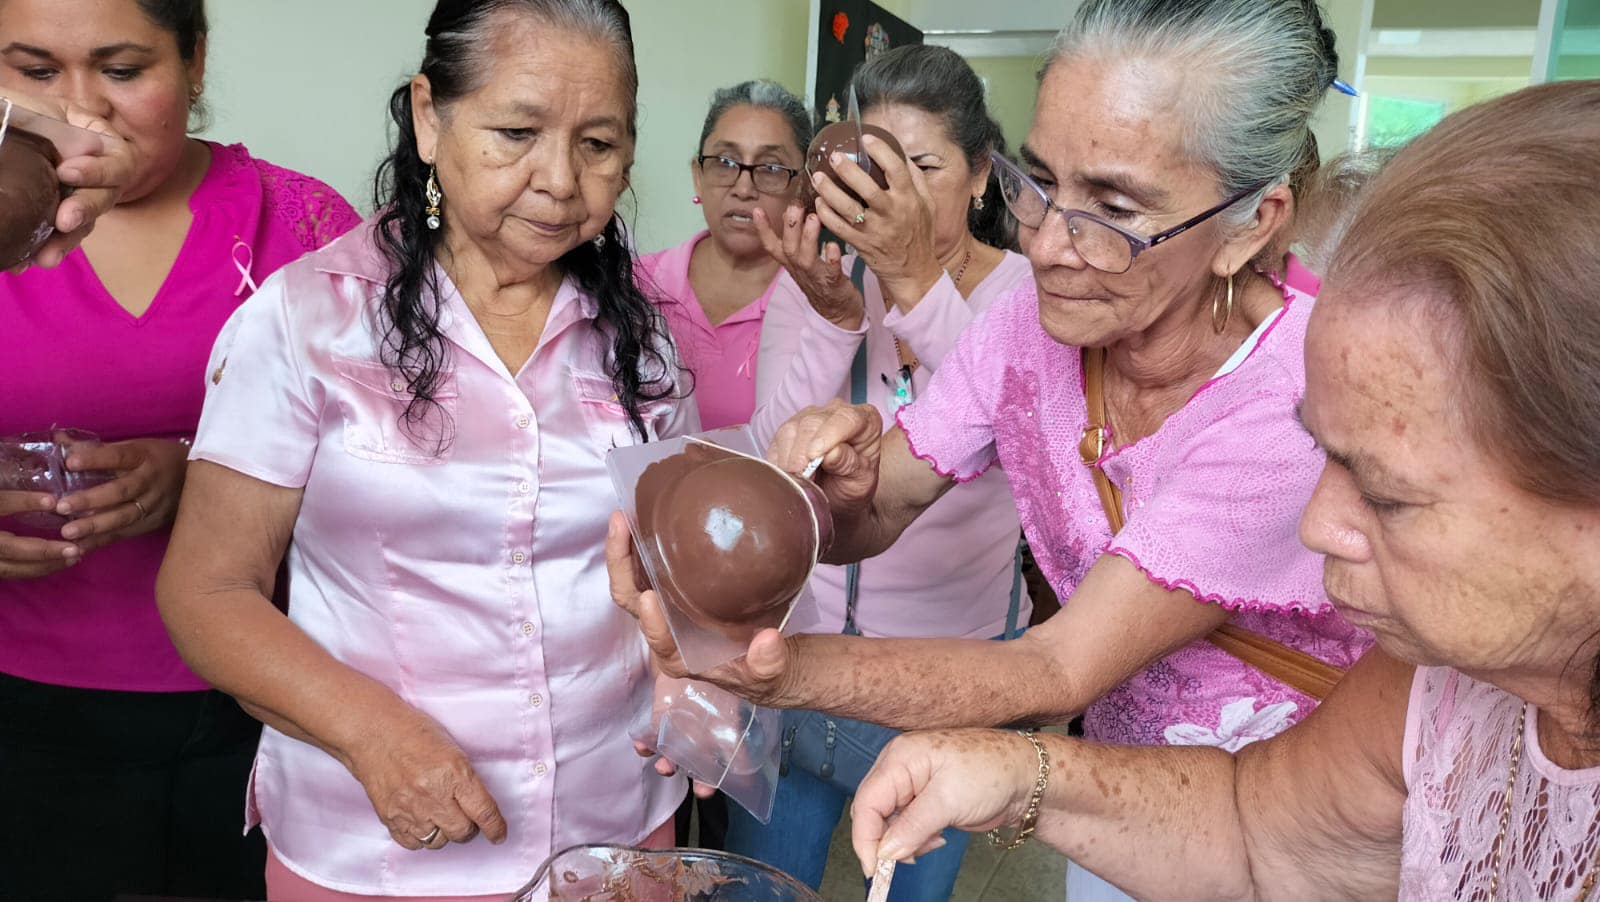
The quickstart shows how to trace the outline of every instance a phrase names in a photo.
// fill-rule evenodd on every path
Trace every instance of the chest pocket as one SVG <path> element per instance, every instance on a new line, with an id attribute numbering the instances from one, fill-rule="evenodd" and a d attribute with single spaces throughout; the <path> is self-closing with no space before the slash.
<path id="1" fill-rule="evenodd" d="M 406 421 L 406 414 L 412 395 L 404 380 L 379 362 L 334 357 L 331 362 L 339 380 L 337 402 L 344 420 L 344 448 L 351 456 L 377 462 L 419 465 L 437 465 L 449 459 L 456 424 L 458 388 L 454 373 L 444 377 L 434 391 L 434 404 L 422 408 L 420 419 Z"/>
<path id="2" fill-rule="evenodd" d="M 573 369 L 570 373 L 575 396 L 591 438 L 602 455 L 612 448 L 639 444 L 642 440 L 632 427 L 626 409 L 621 402 L 609 377 L 604 374 Z M 672 401 L 668 399 L 640 402 L 639 412 L 645 428 L 644 442 L 657 440 L 672 411 Z"/>

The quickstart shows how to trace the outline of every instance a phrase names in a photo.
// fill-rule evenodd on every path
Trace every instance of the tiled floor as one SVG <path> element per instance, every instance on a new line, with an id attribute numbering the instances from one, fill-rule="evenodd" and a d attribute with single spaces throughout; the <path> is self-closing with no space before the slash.
<path id="1" fill-rule="evenodd" d="M 1036 840 L 1013 852 L 1001 852 L 989 844 L 985 838 L 975 836 L 970 844 L 951 902 L 1060 902 L 1064 899 L 1065 858 Z M 849 822 L 847 814 L 835 835 L 821 891 L 823 898 L 829 902 L 857 902 L 866 898 L 859 867 L 849 842 Z"/>

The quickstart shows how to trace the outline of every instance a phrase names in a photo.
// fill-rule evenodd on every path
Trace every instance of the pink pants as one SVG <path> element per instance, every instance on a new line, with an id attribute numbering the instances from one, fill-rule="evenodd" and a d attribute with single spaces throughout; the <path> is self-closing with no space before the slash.
<path id="1" fill-rule="evenodd" d="M 325 888 L 298 875 L 286 867 L 269 846 L 265 875 L 268 899 L 272 902 L 370 902 L 375 899 L 397 899 L 401 902 L 503 902 L 509 893 L 479 896 L 419 897 L 383 897 L 346 893 Z M 673 817 L 669 819 L 655 830 L 641 845 L 647 848 L 662 849 L 672 848 L 675 844 Z"/>

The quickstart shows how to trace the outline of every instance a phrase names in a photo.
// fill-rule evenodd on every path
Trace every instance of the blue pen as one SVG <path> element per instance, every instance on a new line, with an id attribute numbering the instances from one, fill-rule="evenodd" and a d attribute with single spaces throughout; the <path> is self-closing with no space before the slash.
<path id="1" fill-rule="evenodd" d="M 1335 78 L 1332 84 L 1332 88 L 1337 91 L 1352 97 L 1358 97 L 1359 95 L 1355 89 L 1341 79 Z"/>

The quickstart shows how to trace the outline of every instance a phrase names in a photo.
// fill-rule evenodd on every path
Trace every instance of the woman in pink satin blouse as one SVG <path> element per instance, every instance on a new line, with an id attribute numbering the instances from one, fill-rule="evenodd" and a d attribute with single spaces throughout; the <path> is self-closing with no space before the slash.
<path id="1" fill-rule="evenodd" d="M 659 317 L 634 282 L 626 234 L 614 208 L 629 179 L 635 144 L 637 74 L 628 14 L 616 0 L 441 1 L 430 18 L 421 72 L 391 98 L 398 145 L 385 164 L 380 214 L 347 237 L 279 272 L 230 322 L 216 345 L 191 474 L 158 592 L 163 614 L 185 660 L 267 723 L 245 806 L 268 836 L 268 896 L 290 899 L 501 897 L 518 888 L 553 851 L 584 842 L 658 843 L 686 789 L 682 780 L 661 778 L 635 753 L 625 728 L 650 695 L 648 656 L 629 618 L 609 604 L 602 552 L 614 497 L 603 461 L 610 448 L 696 429 Z M 289 546 L 289 615 L 271 606 L 275 562 Z"/>

